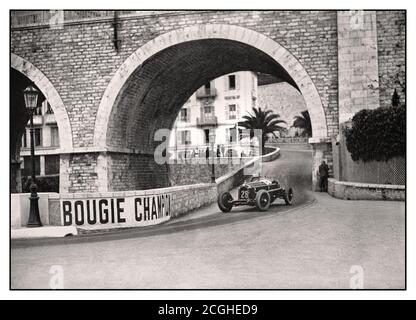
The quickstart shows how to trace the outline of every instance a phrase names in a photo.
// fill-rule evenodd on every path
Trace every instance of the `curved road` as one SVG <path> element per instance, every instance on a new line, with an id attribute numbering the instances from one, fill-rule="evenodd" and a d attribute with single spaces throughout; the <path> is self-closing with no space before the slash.
<path id="1" fill-rule="evenodd" d="M 269 177 L 276 177 L 283 186 L 290 186 L 294 188 L 295 194 L 293 205 L 289 206 L 285 205 L 284 200 L 278 199 L 272 204 L 267 212 L 258 212 L 256 208 L 246 206 L 236 207 L 229 213 L 225 214 L 221 213 L 216 203 L 193 211 L 184 216 L 173 219 L 161 225 L 150 226 L 143 228 L 134 228 L 102 230 L 93 231 L 89 230 L 75 237 L 71 237 L 50 239 L 51 238 L 29 240 L 25 239 L 19 240 L 13 240 L 12 247 L 16 248 L 45 245 L 68 244 L 116 240 L 166 234 L 181 231 L 225 224 L 252 219 L 258 218 L 295 209 L 308 204 L 313 200 L 309 192 L 311 188 L 311 175 L 310 171 L 312 158 L 310 151 L 304 150 L 283 150 L 281 156 L 275 161 L 262 164 L 262 175 Z M 231 191 L 234 197 L 237 197 L 237 188 Z"/>
<path id="2" fill-rule="evenodd" d="M 66 289 L 107 289 L 111 288 L 128 289 L 224 289 L 333 288 L 349 288 L 351 265 L 361 265 L 366 269 L 366 286 L 373 287 L 397 288 L 403 286 L 404 262 L 403 215 L 383 214 L 383 210 L 397 211 L 403 207 L 395 202 L 375 204 L 373 210 L 365 210 L 369 205 L 365 202 L 346 202 L 352 213 L 344 214 L 337 213 L 341 202 L 324 194 L 315 194 L 319 201 L 314 201 L 310 189 L 310 172 L 312 156 L 310 151 L 282 150 L 281 157 L 272 163 L 264 164 L 263 174 L 278 176 L 282 183 L 294 185 L 296 192 L 296 203 L 292 206 L 286 206 L 281 202 L 274 204 L 266 214 L 242 207 L 227 214 L 220 214 L 215 204 L 160 226 L 112 232 L 102 235 L 90 235 L 32 243 L 13 241 L 11 253 L 11 288 L 51 288 L 57 283 Z M 377 212 L 380 223 L 375 223 L 373 212 Z"/>

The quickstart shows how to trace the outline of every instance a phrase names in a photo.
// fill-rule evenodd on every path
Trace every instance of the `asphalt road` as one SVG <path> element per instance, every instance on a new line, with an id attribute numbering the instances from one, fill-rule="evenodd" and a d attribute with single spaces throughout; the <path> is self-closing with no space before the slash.
<path id="1" fill-rule="evenodd" d="M 366 273 L 366 288 L 401 288 L 404 284 L 404 206 L 400 203 L 347 202 L 333 199 L 326 195 L 314 194 L 320 200 L 315 202 L 308 191 L 310 184 L 311 152 L 282 150 L 282 156 L 277 160 L 262 167 L 264 174 L 278 176 L 283 184 L 295 185 L 296 203 L 289 207 L 280 202 L 273 205 L 267 213 L 261 213 L 249 208 L 239 208 L 228 214 L 220 214 L 215 205 L 204 208 L 189 215 L 160 226 L 136 230 L 128 230 L 100 235 L 91 235 L 29 244 L 16 242 L 12 245 L 11 258 L 11 288 L 49 288 L 57 283 L 68 289 L 86 288 L 153 289 L 187 289 L 226 289 L 331 288 L 349 288 L 351 266 L 362 266 Z M 56 282 L 57 269 L 60 281 Z"/>

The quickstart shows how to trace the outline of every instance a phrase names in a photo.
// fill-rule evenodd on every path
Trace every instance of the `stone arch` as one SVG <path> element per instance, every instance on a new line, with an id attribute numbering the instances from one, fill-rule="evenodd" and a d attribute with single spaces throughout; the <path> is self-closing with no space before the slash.
<path id="1" fill-rule="evenodd" d="M 25 59 L 11 52 L 11 67 L 21 73 L 33 82 L 39 89 L 48 101 L 54 113 L 59 129 L 60 148 L 62 152 L 70 152 L 73 148 L 72 131 L 68 115 L 64 104 L 59 94 L 50 81 L 44 74 L 44 73 L 37 68 L 31 63 Z"/>
<path id="2" fill-rule="evenodd" d="M 94 146 L 98 148 L 108 148 L 108 128 L 113 108 L 117 103 L 120 94 L 134 74 L 147 60 L 168 48 L 194 41 L 214 39 L 228 40 L 254 48 L 263 53 L 283 69 L 293 81 L 304 97 L 311 118 L 313 130 L 313 138 L 318 140 L 327 137 L 327 124 L 323 106 L 318 92 L 312 80 L 300 62 L 286 49 L 278 43 L 265 35 L 249 29 L 232 25 L 210 24 L 201 25 L 175 30 L 159 36 L 142 46 L 126 59 L 113 76 L 102 97 L 96 117 L 94 132 Z"/>

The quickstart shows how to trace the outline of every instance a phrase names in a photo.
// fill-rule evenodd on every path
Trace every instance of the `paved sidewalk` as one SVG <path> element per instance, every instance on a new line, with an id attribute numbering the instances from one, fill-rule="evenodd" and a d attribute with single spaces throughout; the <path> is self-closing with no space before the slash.
<path id="1" fill-rule="evenodd" d="M 22 239 L 29 239 L 27 240 L 33 239 L 56 238 L 60 238 L 68 236 L 74 236 L 78 234 L 76 226 L 41 226 L 43 227 L 26 228 L 28 227 L 16 228 L 11 228 L 11 240 Z"/>

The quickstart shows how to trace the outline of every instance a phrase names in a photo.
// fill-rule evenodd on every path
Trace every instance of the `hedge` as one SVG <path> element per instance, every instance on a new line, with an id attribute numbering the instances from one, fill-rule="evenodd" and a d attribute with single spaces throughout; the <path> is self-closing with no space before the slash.
<path id="1" fill-rule="evenodd" d="M 397 156 L 405 156 L 406 152 L 406 110 L 405 106 L 398 106 L 400 107 L 381 108 L 370 110 L 365 109 L 358 112 L 352 119 L 352 126 L 343 130 L 346 137 L 346 143 L 347 149 L 351 154 L 353 161 L 361 160 L 365 162 L 370 161 L 386 161 Z"/>
<path id="2" fill-rule="evenodd" d="M 59 192 L 59 175 L 53 175 L 49 176 L 42 176 L 36 177 L 36 181 L 38 188 L 37 192 Z M 24 193 L 29 193 L 30 191 L 31 178 L 29 177 L 23 176 L 22 179 L 22 188 Z"/>

